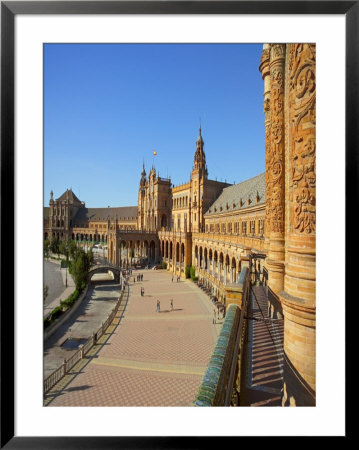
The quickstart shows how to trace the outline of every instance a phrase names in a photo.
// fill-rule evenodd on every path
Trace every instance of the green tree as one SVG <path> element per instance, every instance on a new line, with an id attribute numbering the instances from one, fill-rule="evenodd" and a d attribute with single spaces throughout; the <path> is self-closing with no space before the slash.
<path id="1" fill-rule="evenodd" d="M 47 284 L 46 286 L 44 283 L 43 288 L 43 300 L 44 304 L 48 295 L 49 288 Z"/>
<path id="2" fill-rule="evenodd" d="M 191 276 L 191 274 L 190 269 L 191 271 L 191 266 L 186 266 L 185 271 L 185 275 L 186 279 L 190 278 Z"/>
<path id="3" fill-rule="evenodd" d="M 84 282 L 85 284 L 87 280 L 88 268 L 88 260 L 87 256 L 84 251 L 80 251 L 82 252 L 77 252 L 75 259 L 72 263 L 72 273 L 75 283 L 76 288 L 80 291 L 83 284 Z"/>
<path id="4" fill-rule="evenodd" d="M 45 240 L 43 246 L 43 250 L 44 258 L 48 258 L 49 256 L 50 245 L 50 241 L 49 240 Z"/>
<path id="5" fill-rule="evenodd" d="M 59 253 L 61 253 L 63 255 L 67 257 L 67 246 L 65 241 L 61 241 L 59 244 Z"/>
<path id="6" fill-rule="evenodd" d="M 76 243 L 74 240 L 70 240 L 69 238 L 68 243 L 68 253 L 71 259 L 74 259 L 77 248 Z"/>
<path id="7" fill-rule="evenodd" d="M 192 280 L 193 282 L 195 278 L 195 268 L 196 267 L 192 266 L 190 268 L 190 276 Z"/>
<path id="8" fill-rule="evenodd" d="M 89 270 L 94 263 L 94 255 L 92 249 L 92 247 L 87 253 L 87 258 L 88 262 L 87 271 Z"/>
<path id="9" fill-rule="evenodd" d="M 57 254 L 59 253 L 59 241 L 57 237 L 55 237 L 51 239 L 50 245 L 49 247 L 51 252 Z"/>

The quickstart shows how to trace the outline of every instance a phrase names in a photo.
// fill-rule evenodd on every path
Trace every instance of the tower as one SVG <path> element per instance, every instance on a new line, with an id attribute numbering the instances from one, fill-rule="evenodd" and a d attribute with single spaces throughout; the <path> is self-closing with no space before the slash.
<path id="1" fill-rule="evenodd" d="M 199 135 L 196 141 L 196 150 L 194 158 L 194 170 L 198 170 L 201 174 L 204 178 L 204 176 L 208 177 L 208 173 L 206 165 L 206 159 L 204 151 L 204 142 L 201 133 L 201 127 L 200 125 L 199 131 Z"/>
<path id="2" fill-rule="evenodd" d="M 138 229 L 144 229 L 145 202 L 146 186 L 146 173 L 145 168 L 143 162 L 143 169 L 141 173 L 141 177 L 139 185 L 138 198 L 138 216 L 137 221 L 138 225 Z"/>
<path id="3" fill-rule="evenodd" d="M 191 203 L 190 208 L 191 231 L 196 232 L 202 231 L 203 225 L 203 196 L 204 184 L 208 176 L 208 172 L 206 164 L 206 159 L 204 149 L 204 141 L 201 134 L 201 125 L 199 131 L 199 135 L 196 141 L 196 151 L 194 157 L 194 165 L 191 176 Z"/>

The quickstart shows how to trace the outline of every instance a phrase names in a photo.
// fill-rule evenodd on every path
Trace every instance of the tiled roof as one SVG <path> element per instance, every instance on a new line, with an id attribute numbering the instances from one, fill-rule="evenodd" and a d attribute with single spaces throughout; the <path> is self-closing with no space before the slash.
<path id="1" fill-rule="evenodd" d="M 122 207 L 100 208 L 80 208 L 75 217 L 74 218 L 74 223 L 90 220 L 107 220 L 109 217 L 112 221 L 116 219 L 123 221 L 129 221 L 136 220 L 137 216 L 137 206 L 130 206 L 128 207 Z"/>
<path id="2" fill-rule="evenodd" d="M 224 188 L 219 196 L 209 208 L 204 216 L 208 216 L 225 212 L 230 212 L 240 210 L 258 205 L 265 204 L 265 172 L 252 178 L 237 184 Z M 248 205 L 248 199 L 250 199 L 250 203 Z M 258 202 L 257 199 L 257 194 L 258 196 Z"/>
<path id="3" fill-rule="evenodd" d="M 81 203 L 81 202 L 73 192 L 72 189 L 68 190 L 68 189 L 56 200 L 58 201 L 62 201 L 67 200 L 67 192 L 69 192 L 69 200 L 77 203 Z"/>

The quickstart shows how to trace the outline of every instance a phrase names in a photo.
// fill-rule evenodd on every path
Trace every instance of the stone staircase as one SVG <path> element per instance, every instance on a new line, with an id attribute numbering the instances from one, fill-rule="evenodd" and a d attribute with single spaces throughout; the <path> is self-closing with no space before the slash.
<path id="1" fill-rule="evenodd" d="M 242 383 L 240 401 L 240 406 L 281 406 L 281 391 L 283 383 L 283 336 L 284 326 L 283 319 L 271 319 L 268 315 L 268 301 L 266 293 L 266 288 L 262 286 L 253 286 L 249 305 L 247 318 L 248 322 L 248 340 L 246 345 L 244 383 Z"/>

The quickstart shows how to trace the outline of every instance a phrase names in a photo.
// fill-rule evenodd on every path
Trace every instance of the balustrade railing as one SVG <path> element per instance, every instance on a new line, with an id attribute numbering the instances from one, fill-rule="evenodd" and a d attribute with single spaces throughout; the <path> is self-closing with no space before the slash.
<path id="1" fill-rule="evenodd" d="M 194 402 L 194 406 L 235 406 L 239 404 L 239 399 L 241 379 L 241 373 L 243 369 L 244 342 L 247 331 L 247 319 L 246 321 L 250 292 L 250 281 L 248 268 L 242 268 L 241 276 L 244 280 L 243 285 L 242 307 L 240 311 L 238 306 L 233 304 L 229 305 L 225 320 L 223 324 L 221 332 L 213 351 L 212 356 Z"/>
<path id="2" fill-rule="evenodd" d="M 122 291 L 120 296 L 117 302 L 115 307 L 104 322 L 101 325 L 97 331 L 92 334 L 91 338 L 88 339 L 85 344 L 74 353 L 68 360 L 64 360 L 63 364 L 57 369 L 44 379 L 44 395 L 69 372 L 73 368 L 75 364 L 79 362 L 105 333 L 107 328 L 113 321 L 116 315 L 124 296 L 125 291 Z M 128 282 L 128 276 L 125 281 Z"/>

